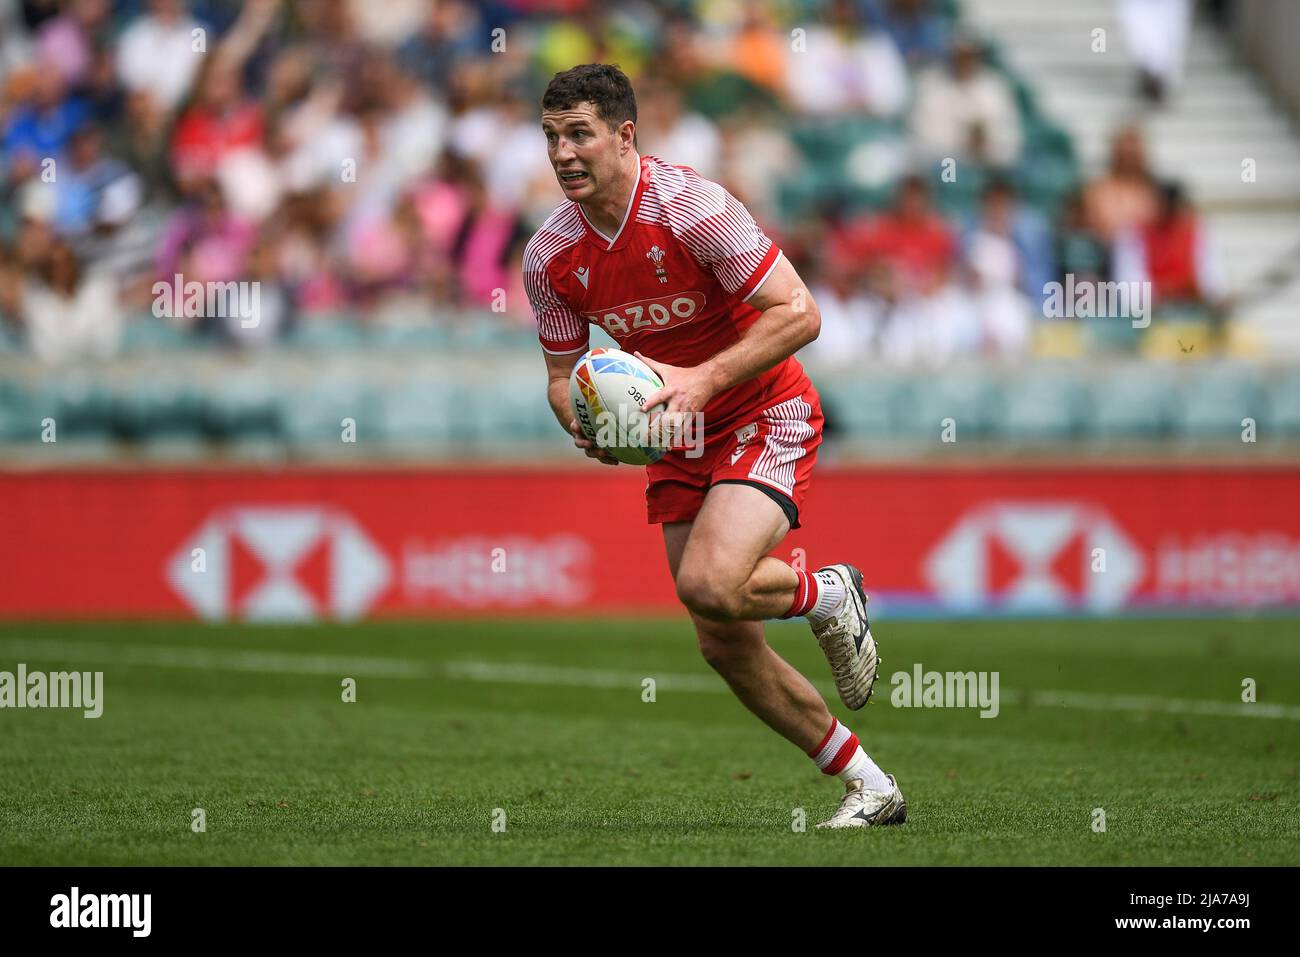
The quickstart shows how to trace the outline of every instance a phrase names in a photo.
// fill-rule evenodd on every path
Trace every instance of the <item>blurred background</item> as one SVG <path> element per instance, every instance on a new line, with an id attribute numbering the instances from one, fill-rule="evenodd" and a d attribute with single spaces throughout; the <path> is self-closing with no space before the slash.
<path id="1" fill-rule="evenodd" d="M 392 0 L 0 0 L 0 454 L 13 468 L 419 463 L 466 475 L 475 467 L 582 466 L 544 401 L 544 371 L 519 271 L 523 244 L 560 200 L 538 126 L 539 95 L 554 72 L 591 60 L 620 63 L 638 90 L 640 151 L 695 168 L 741 198 L 810 282 L 823 315 L 822 337 L 802 352 L 827 405 L 826 463 L 1047 462 L 1296 464 L 1300 441 L 1300 65 L 1282 38 L 1300 35 L 1300 7 L 1267 0 L 714 0 L 667 2 Z M 1050 283 L 1147 282 L 1153 309 L 1144 329 L 1120 315 L 1073 319 L 1051 315 Z M 257 322 L 235 309 L 172 310 L 187 283 L 256 283 Z M 1300 601 L 1300 545 L 1281 543 L 1286 594 Z M 956 442 L 940 440 L 943 421 L 957 422 Z"/>

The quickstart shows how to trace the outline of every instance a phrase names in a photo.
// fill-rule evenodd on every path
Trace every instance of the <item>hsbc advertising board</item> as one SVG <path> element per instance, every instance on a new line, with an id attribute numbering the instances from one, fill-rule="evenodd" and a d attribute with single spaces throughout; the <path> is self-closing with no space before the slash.
<path id="1" fill-rule="evenodd" d="M 13 618 L 135 617 L 283 621 L 405 616 L 679 614 L 657 527 L 644 522 L 644 476 L 639 468 L 567 470 L 498 469 L 61 471 L 0 473 L 0 617 Z M 1090 467 L 1057 468 L 825 468 L 815 475 L 800 528 L 772 554 L 810 568 L 842 560 L 860 565 L 879 612 L 935 615 L 1102 614 L 1190 608 L 1236 610 L 1300 607 L 1300 468 Z"/>

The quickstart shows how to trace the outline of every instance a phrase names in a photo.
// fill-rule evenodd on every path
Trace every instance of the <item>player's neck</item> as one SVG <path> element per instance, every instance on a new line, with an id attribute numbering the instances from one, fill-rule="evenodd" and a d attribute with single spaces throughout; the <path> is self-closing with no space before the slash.
<path id="1" fill-rule="evenodd" d="M 638 182 L 639 158 L 635 151 L 630 151 L 624 167 L 622 177 L 608 195 L 594 198 L 592 202 L 582 203 L 582 210 L 593 227 L 608 237 L 614 237 L 622 226 Z"/>

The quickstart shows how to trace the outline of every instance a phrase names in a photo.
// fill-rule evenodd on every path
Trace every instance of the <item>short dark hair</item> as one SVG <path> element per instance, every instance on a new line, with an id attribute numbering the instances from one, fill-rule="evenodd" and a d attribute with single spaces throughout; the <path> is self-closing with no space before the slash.
<path id="1" fill-rule="evenodd" d="M 580 65 L 554 75 L 547 87 L 541 101 L 542 111 L 563 111 L 585 101 L 592 104 L 598 117 L 614 131 L 626 120 L 637 121 L 637 108 L 635 95 L 629 79 L 617 65 L 592 63 Z"/>

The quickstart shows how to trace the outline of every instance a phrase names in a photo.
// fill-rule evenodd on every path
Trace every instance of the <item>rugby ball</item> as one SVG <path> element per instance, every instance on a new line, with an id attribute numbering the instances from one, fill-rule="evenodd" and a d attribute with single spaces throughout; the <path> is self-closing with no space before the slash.
<path id="1" fill-rule="evenodd" d="M 650 433 L 650 414 L 641 411 L 641 406 L 649 396 L 663 386 L 662 380 L 649 366 L 631 354 L 616 349 L 596 348 L 584 353 L 570 375 L 570 397 L 575 419 L 582 434 L 624 464 L 647 465 L 659 460 L 664 453 L 661 443 L 652 443 Z M 665 407 L 662 403 L 650 412 L 662 411 Z"/>

